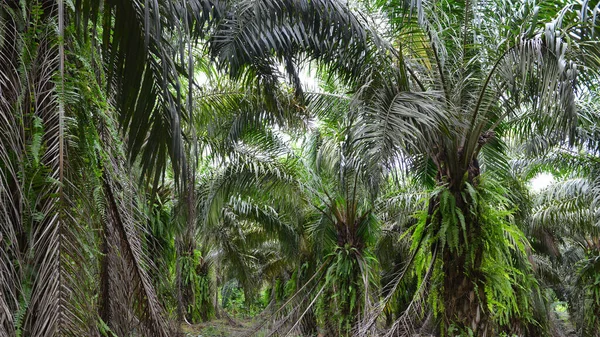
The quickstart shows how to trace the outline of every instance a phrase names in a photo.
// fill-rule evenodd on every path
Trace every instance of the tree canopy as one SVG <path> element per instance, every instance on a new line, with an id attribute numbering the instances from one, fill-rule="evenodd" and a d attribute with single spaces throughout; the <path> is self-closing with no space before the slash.
<path id="1" fill-rule="evenodd" d="M 191 336 L 196 326 L 224 320 L 244 336 L 600 336 L 600 98 L 598 94 L 600 51 L 600 5 L 581 0 L 430 0 L 356 0 L 9 0 L 0 2 L 0 336 Z M 540 176 L 550 179 L 540 187 Z"/>

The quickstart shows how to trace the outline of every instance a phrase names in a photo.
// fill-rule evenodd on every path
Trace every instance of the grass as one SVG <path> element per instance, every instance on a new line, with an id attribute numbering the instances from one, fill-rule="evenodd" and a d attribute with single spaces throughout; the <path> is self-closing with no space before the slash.
<path id="1" fill-rule="evenodd" d="M 214 337 L 237 336 L 247 335 L 252 329 L 254 321 L 250 320 L 237 321 L 241 324 L 238 326 L 234 325 L 226 319 L 216 319 L 208 322 L 197 324 L 182 324 L 181 329 L 185 337 Z"/>

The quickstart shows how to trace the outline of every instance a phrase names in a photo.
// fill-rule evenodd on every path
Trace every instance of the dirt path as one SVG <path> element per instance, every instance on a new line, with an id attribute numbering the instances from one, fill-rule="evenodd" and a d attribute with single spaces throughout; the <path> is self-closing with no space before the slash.
<path id="1" fill-rule="evenodd" d="M 185 324 L 180 325 L 185 337 L 238 337 L 247 336 L 252 330 L 253 324 L 253 320 L 238 320 L 239 325 L 236 326 L 226 319 L 219 319 L 204 323 L 191 325 Z"/>

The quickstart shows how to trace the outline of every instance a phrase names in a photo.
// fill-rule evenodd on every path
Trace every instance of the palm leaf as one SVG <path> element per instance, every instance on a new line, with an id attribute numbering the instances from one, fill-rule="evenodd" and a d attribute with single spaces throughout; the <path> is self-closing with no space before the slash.
<path id="1" fill-rule="evenodd" d="M 135 199 L 136 191 L 135 184 L 125 179 L 130 175 L 121 164 L 119 158 L 114 153 L 108 152 L 110 161 L 105 164 L 103 176 L 103 193 L 106 200 L 106 219 L 104 231 L 106 243 L 106 253 L 103 272 L 106 278 L 104 290 L 102 294 L 102 305 L 100 309 L 105 322 L 112 330 L 126 334 L 133 329 L 141 329 L 149 334 L 159 336 L 170 336 L 171 328 L 162 313 L 162 307 L 150 278 L 149 273 L 153 271 L 154 265 L 148 258 L 144 250 L 141 238 L 142 228 L 139 228 L 144 216 Z M 110 152 L 112 140 L 104 138 Z M 131 321 L 126 318 L 133 314 L 137 321 Z M 121 191 L 118 195 L 115 191 Z"/>

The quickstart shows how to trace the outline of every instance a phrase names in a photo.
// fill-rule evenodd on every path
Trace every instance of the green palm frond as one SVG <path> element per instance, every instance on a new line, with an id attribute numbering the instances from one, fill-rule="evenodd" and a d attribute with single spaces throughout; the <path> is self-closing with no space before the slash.
<path id="1" fill-rule="evenodd" d="M 233 2 L 228 17 L 217 24 L 215 32 L 211 36 L 210 45 L 211 53 L 218 63 L 227 69 L 234 78 L 244 77 L 250 79 L 249 74 L 257 75 L 257 80 L 267 84 L 279 73 L 273 66 L 275 60 L 283 63 L 294 84 L 300 83 L 293 61 L 299 58 L 306 60 L 318 59 L 330 65 L 330 70 L 352 79 L 360 79 L 360 70 L 370 52 L 368 45 L 374 42 L 375 36 L 361 19 L 345 5 L 334 1 L 299 2 L 276 0 L 254 2 L 250 1 Z"/>
<path id="2" fill-rule="evenodd" d="M 187 88 L 181 77 L 191 77 L 196 65 L 193 55 L 193 43 L 205 35 L 210 25 L 221 18 L 224 10 L 220 3 L 209 1 L 154 1 L 146 0 L 110 1 L 78 0 L 74 2 L 77 37 L 86 41 L 91 37 L 94 46 L 102 53 L 106 76 L 106 91 L 117 110 L 121 129 L 127 137 L 128 154 L 131 162 L 139 161 L 143 168 L 142 177 L 148 176 L 156 189 L 159 179 L 163 174 L 169 157 L 177 182 L 179 176 L 187 174 L 182 127 L 189 117 L 186 111 L 192 109 L 191 90 L 195 84 L 193 79 L 189 79 Z"/>
<path id="3" fill-rule="evenodd" d="M 592 206 L 591 186 L 587 179 L 577 178 L 573 178 L 557 182 L 549 186 L 538 195 L 534 204 L 531 217 L 531 226 L 534 228 L 551 228 L 552 232 L 559 230 L 576 233 L 585 233 L 595 221 L 595 216 Z M 571 224 L 566 229 L 564 223 Z"/>
<path id="4" fill-rule="evenodd" d="M 145 171 L 154 178 L 155 186 L 165 167 L 166 159 L 170 158 L 174 168 L 175 176 L 185 171 L 183 146 L 181 126 L 185 104 L 182 97 L 184 89 L 179 77 L 185 71 L 187 63 L 181 64 L 180 59 L 188 60 L 183 54 L 183 45 L 171 45 L 167 28 L 178 27 L 182 29 L 178 33 L 183 33 L 183 23 L 179 16 L 187 6 L 173 3 L 137 0 L 127 1 L 99 1 L 79 0 L 74 3 L 79 20 L 77 28 L 82 39 L 88 39 L 90 35 L 101 44 L 107 71 L 107 91 L 119 114 L 120 125 L 127 136 L 128 151 L 132 162 L 139 158 Z"/>
<path id="5" fill-rule="evenodd" d="M 234 154 L 240 144 L 263 147 L 262 151 L 266 153 L 277 152 L 274 147 L 285 148 L 277 133 L 274 129 L 287 131 L 288 130 L 302 129 L 307 117 L 305 112 L 297 101 L 282 89 L 278 93 L 280 106 L 274 110 L 265 105 L 262 94 L 252 89 L 243 89 L 237 84 L 225 84 L 223 88 L 219 87 L 208 90 L 204 90 L 195 98 L 197 113 L 194 118 L 199 134 L 201 147 L 215 156 L 227 157 Z"/>
<path id="6" fill-rule="evenodd" d="M 229 204 L 240 220 L 252 221 L 262 228 L 261 233 L 261 238 L 277 237 L 279 243 L 282 247 L 280 248 L 287 254 L 294 254 L 298 249 L 298 237 L 295 229 L 277 214 L 277 211 L 271 206 L 261 206 L 252 202 L 251 200 L 244 200 L 231 197 Z"/>
<path id="7" fill-rule="evenodd" d="M 225 168 L 217 172 L 211 177 L 207 177 L 207 183 L 203 184 L 198 194 L 200 198 L 201 202 L 199 206 L 201 211 L 201 218 L 203 223 L 214 224 L 219 223 L 220 211 L 224 205 L 235 191 L 270 191 L 275 195 L 283 196 L 284 194 L 277 191 L 283 191 L 287 188 L 294 188 L 295 184 L 293 166 L 293 162 L 278 162 L 276 158 L 271 158 L 245 153 L 247 154 L 239 154 L 229 162 Z"/>
<path id="8" fill-rule="evenodd" d="M 375 97 L 366 97 L 367 103 L 364 109 L 365 119 L 362 123 L 362 128 L 359 133 L 367 152 L 366 156 L 372 157 L 375 163 L 388 163 L 401 153 L 405 151 L 413 151 L 417 153 L 427 153 L 431 150 L 427 146 L 438 141 L 435 137 L 446 132 L 445 128 L 450 123 L 449 117 L 440 105 L 440 95 L 436 92 L 411 92 L 401 91 L 392 84 L 375 93 Z"/>
<path id="9" fill-rule="evenodd" d="M 299 59 L 318 59 L 330 65 L 331 70 L 355 79 L 361 74 L 360 69 L 371 49 L 367 47 L 376 40 L 363 21 L 345 6 L 333 1 L 302 3 L 279 1 L 240 1 L 222 2 L 198 0 L 173 2 L 141 0 L 119 1 L 105 1 L 78 0 L 74 3 L 77 15 L 77 29 L 82 38 L 102 39 L 102 50 L 108 71 L 107 86 L 113 100 L 119 112 L 121 126 L 127 136 L 130 160 L 140 159 L 145 173 L 154 176 L 155 185 L 162 174 L 167 156 L 171 160 L 175 175 L 186 172 L 185 166 L 182 127 L 187 117 L 185 110 L 191 108 L 191 101 L 185 103 L 186 88 L 179 78 L 194 68 L 191 45 L 201 37 L 209 35 L 209 52 L 220 67 L 225 68 L 235 78 L 243 77 L 262 88 L 264 100 L 272 111 L 277 111 L 280 103 L 276 94 L 279 71 L 268 63 L 276 59 L 284 64 L 298 95 L 303 96 L 296 68 Z M 354 60 L 357 64 L 349 64 L 341 59 Z M 188 90 L 194 86 L 191 80 Z"/>

